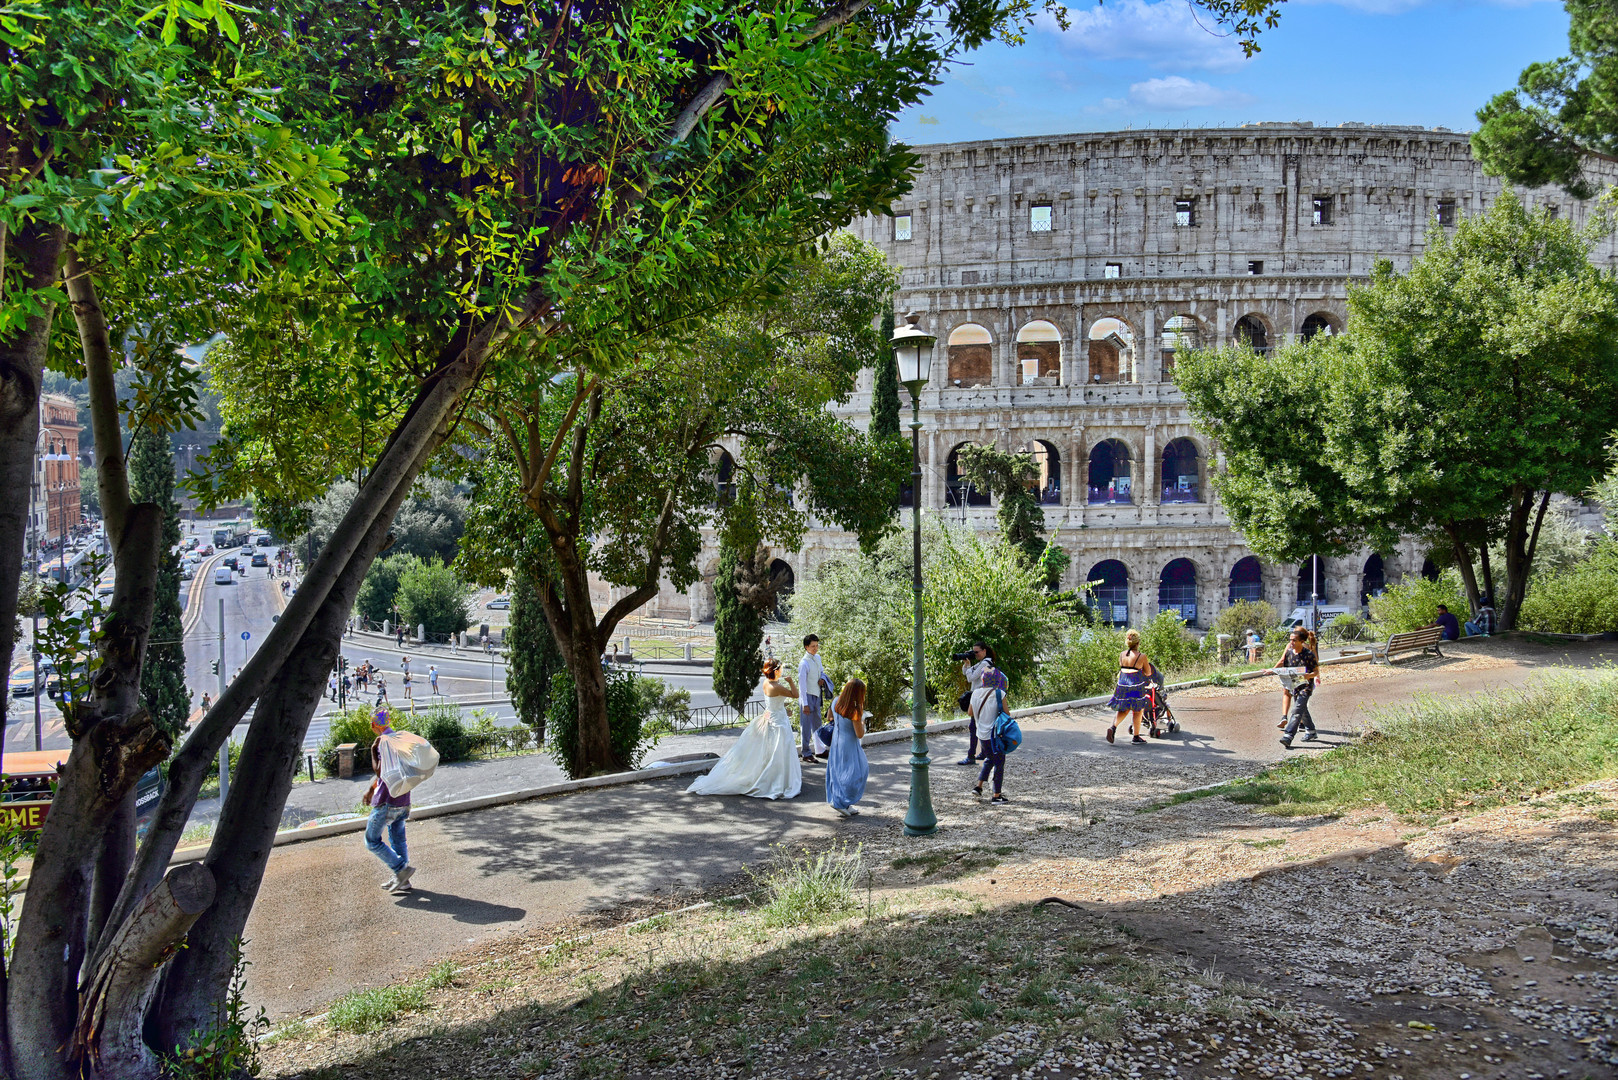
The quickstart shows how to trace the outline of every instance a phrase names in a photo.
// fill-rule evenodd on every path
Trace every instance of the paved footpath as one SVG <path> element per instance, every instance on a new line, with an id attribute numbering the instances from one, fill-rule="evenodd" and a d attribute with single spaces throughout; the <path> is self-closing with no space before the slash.
<path id="1" fill-rule="evenodd" d="M 684 795 L 687 777 L 601 789 L 422 821 L 409 826 L 410 858 L 419 868 L 414 893 L 396 898 L 378 888 L 386 873 L 356 834 L 282 847 L 273 854 L 248 931 L 248 1000 L 266 1008 L 272 1020 L 322 1011 L 331 999 L 351 989 L 384 984 L 467 947 L 524 928 L 555 924 L 629 901 L 710 885 L 768 856 L 774 844 L 861 838 L 900 829 L 906 807 L 908 741 L 871 747 L 871 779 L 861 818 L 844 822 L 825 804 L 821 766 L 806 766 L 803 793 L 791 802 Z M 1256 768 L 1282 755 L 1274 724 L 1278 695 L 1211 690 L 1179 693 L 1173 703 L 1184 729 L 1179 737 L 1139 746 L 1105 744 L 1106 715 L 1096 708 L 1049 714 L 1024 722 L 1026 738 L 1048 753 L 1135 755 L 1144 776 L 1169 760 Z M 1325 749 L 1362 724 L 1368 709 L 1409 702 L 1418 693 L 1462 693 L 1523 684 L 1544 664 L 1587 666 L 1618 658 L 1618 646 L 1557 649 L 1493 641 L 1448 649 L 1453 659 L 1408 661 L 1363 678 L 1351 668 L 1328 668 L 1326 684 L 1311 706 L 1324 738 L 1293 753 Z M 947 734 L 931 740 L 934 799 L 960 800 L 970 785 L 969 770 L 954 764 L 964 753 L 965 734 Z M 964 842 L 946 832 L 917 844 Z M 1016 813 L 1015 804 L 983 813 Z M 1015 762 L 1007 789 L 1015 795 Z"/>

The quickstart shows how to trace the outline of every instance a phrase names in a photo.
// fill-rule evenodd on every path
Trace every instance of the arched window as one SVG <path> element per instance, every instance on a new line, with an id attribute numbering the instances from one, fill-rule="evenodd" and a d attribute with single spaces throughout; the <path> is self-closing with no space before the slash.
<path id="1" fill-rule="evenodd" d="M 1199 457 L 1196 445 L 1191 439 L 1182 437 L 1172 440 L 1164 450 L 1161 480 L 1161 502 L 1166 503 L 1196 503 L 1201 501 L 1200 490 Z"/>
<path id="2" fill-rule="evenodd" d="M 1041 320 L 1031 322 L 1021 328 L 1017 335 L 1018 363 L 1017 381 L 1020 385 L 1037 384 L 1053 385 L 1060 382 L 1061 368 L 1061 337 L 1058 328 L 1050 322 Z"/>
<path id="3" fill-rule="evenodd" d="M 1160 575 L 1159 592 L 1159 612 L 1172 612 L 1188 624 L 1194 624 L 1197 619 L 1197 586 L 1195 566 L 1189 559 L 1179 558 L 1166 565 Z"/>
<path id="4" fill-rule="evenodd" d="M 771 584 L 776 596 L 774 616 L 775 621 L 784 623 L 790 621 L 791 599 L 795 589 L 795 575 L 790 565 L 777 558 L 771 563 L 770 570 Z"/>
<path id="5" fill-rule="evenodd" d="M 1235 335 L 1237 342 L 1248 346 L 1258 353 L 1265 353 L 1269 350 L 1268 332 L 1264 324 L 1257 316 L 1249 314 L 1241 317 L 1235 325 Z"/>
<path id="6" fill-rule="evenodd" d="M 1057 505 L 1061 503 L 1061 490 L 1062 482 L 1060 456 L 1056 447 L 1050 443 L 1042 440 L 1037 440 L 1032 444 L 1031 452 L 1039 471 L 1030 488 L 1042 504 Z"/>
<path id="7" fill-rule="evenodd" d="M 1198 347 L 1198 332 L 1195 318 L 1188 315 L 1175 315 L 1165 321 L 1160 337 L 1162 372 L 1162 376 L 1165 381 L 1172 380 L 1176 356 L 1178 352 L 1193 350 Z"/>
<path id="8" fill-rule="evenodd" d="M 1097 620 L 1110 625 L 1125 625 L 1129 622 L 1128 599 L 1128 572 L 1124 564 L 1116 560 L 1107 560 L 1094 565 L 1087 575 L 1090 591 L 1090 604 Z"/>
<path id="9" fill-rule="evenodd" d="M 1361 606 L 1367 605 L 1369 598 L 1380 595 L 1385 587 L 1385 570 L 1384 561 L 1381 555 L 1373 553 L 1366 561 L 1362 574 L 1360 601 Z"/>
<path id="10" fill-rule="evenodd" d="M 1229 601 L 1234 604 L 1239 601 L 1259 601 L 1263 599 L 1262 567 L 1256 556 L 1247 556 L 1237 561 L 1231 570 L 1229 588 Z"/>
<path id="11" fill-rule="evenodd" d="M 968 323 L 951 330 L 948 341 L 948 385 L 955 387 L 986 385 L 992 382 L 992 338 L 988 330 L 980 325 Z"/>
<path id="12" fill-rule="evenodd" d="M 1093 505 L 1114 504 L 1132 504 L 1129 450 L 1125 443 L 1110 438 L 1099 443 L 1092 449 L 1089 460 L 1088 503 Z"/>
<path id="13" fill-rule="evenodd" d="M 1310 603 L 1312 596 L 1318 593 L 1318 601 L 1323 604 L 1328 602 L 1329 598 L 1325 562 L 1318 556 L 1312 556 L 1300 565 L 1297 578 L 1297 604 L 1302 605 Z"/>
<path id="14" fill-rule="evenodd" d="M 1301 337 L 1306 341 L 1310 340 L 1318 334 L 1324 334 L 1329 337 L 1337 332 L 1333 321 L 1330 316 L 1323 313 L 1315 313 L 1308 316 L 1304 321 L 1301 328 Z"/>
<path id="15" fill-rule="evenodd" d="M 966 506 L 990 506 L 989 494 L 975 488 L 961 477 L 959 469 L 959 449 L 968 443 L 961 443 L 951 450 L 948 456 L 946 466 L 946 505 L 951 507 Z"/>
<path id="16" fill-rule="evenodd" d="M 737 492 L 737 484 L 735 480 L 735 462 L 729 451 L 721 450 L 713 460 L 715 495 L 713 506 L 727 506 L 734 502 Z"/>
<path id="17" fill-rule="evenodd" d="M 1431 557 L 1424 559 L 1420 572 L 1422 578 L 1429 581 L 1437 581 L 1439 576 L 1439 572 L 1437 567 Z"/>
<path id="18" fill-rule="evenodd" d="M 1090 379 L 1092 383 L 1134 382 L 1136 367 L 1133 336 L 1128 325 L 1119 319 L 1108 317 L 1096 321 L 1090 329 L 1088 342 Z"/>

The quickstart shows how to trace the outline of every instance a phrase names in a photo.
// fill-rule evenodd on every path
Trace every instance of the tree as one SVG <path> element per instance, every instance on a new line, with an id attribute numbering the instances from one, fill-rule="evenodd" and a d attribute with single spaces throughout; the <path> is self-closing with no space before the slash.
<path id="1" fill-rule="evenodd" d="M 511 620 L 508 637 L 506 685 L 518 718 L 535 729 L 536 743 L 544 743 L 554 677 L 566 667 L 549 627 L 532 578 L 520 572 L 513 575 L 511 595 Z"/>
<path id="2" fill-rule="evenodd" d="M 178 547 L 181 539 L 178 503 L 174 499 L 174 464 L 168 434 L 141 425 L 130 440 L 130 496 L 135 502 L 156 504 L 163 514 L 150 641 L 140 676 L 140 701 L 171 740 L 177 740 L 188 722 L 192 705 L 187 683 L 182 614 L 179 599 L 181 587 Z"/>
<path id="3" fill-rule="evenodd" d="M 94 466 L 84 465 L 80 469 L 80 505 L 82 511 L 98 518 L 101 514 L 97 474 Z"/>
<path id="4" fill-rule="evenodd" d="M 723 533 L 795 547 L 811 512 L 872 542 L 891 526 L 887 485 L 902 475 L 903 443 L 872 438 L 826 412 L 825 404 L 849 395 L 874 343 L 873 322 L 894 283 L 892 273 L 877 250 L 845 234 L 832 240 L 826 254 L 796 262 L 786 290 L 776 299 L 732 306 L 712 319 L 692 346 L 648 358 L 609 378 L 574 377 L 552 383 L 540 398 L 491 405 L 486 424 L 505 439 L 474 492 L 467 548 L 478 580 L 497 582 L 511 568 L 529 569 L 541 584 L 540 598 L 578 695 L 578 762 L 589 773 L 626 766 L 611 757 L 599 657 L 618 622 L 655 596 L 664 577 L 680 590 L 696 581 L 703 526 L 712 523 Z M 630 590 L 598 617 L 591 603 L 591 575 Z M 738 482 L 721 490 L 715 476 L 716 460 L 733 451 Z"/>
<path id="5" fill-rule="evenodd" d="M 409 554 L 424 559 L 435 557 L 447 563 L 454 559 L 464 527 L 468 500 L 457 491 L 454 483 L 446 478 L 428 477 L 420 480 L 411 488 L 409 496 L 392 523 L 389 551 L 395 555 Z M 318 551 L 338 529 L 358 493 L 358 485 L 347 479 L 336 482 L 318 499 L 311 502 L 306 509 L 308 519 L 295 543 L 298 550 L 308 549 L 312 538 L 313 549 Z"/>
<path id="6" fill-rule="evenodd" d="M 1351 288 L 1348 331 L 1258 356 L 1246 349 L 1194 355 L 1175 374 L 1195 417 L 1226 451 L 1226 472 L 1216 480 L 1228 512 L 1256 552 L 1279 561 L 1347 551 L 1359 545 L 1388 551 L 1400 535 L 1443 535 L 1474 606 L 1484 590 L 1496 596 L 1502 630 L 1515 627 L 1551 494 L 1586 491 L 1604 472 L 1604 440 L 1618 424 L 1618 291 L 1612 279 L 1587 261 L 1593 237 L 1543 211 L 1530 215 L 1508 191 L 1484 215 L 1467 219 L 1453 230 L 1431 229 L 1425 254 L 1404 275 L 1381 263 L 1365 287 Z M 1487 546 L 1497 539 L 1504 548 L 1505 589 L 1496 592 Z"/>
<path id="7" fill-rule="evenodd" d="M 1031 454 L 1019 451 L 1005 452 L 991 445 L 967 444 L 961 448 L 959 457 L 961 477 L 999 500 L 997 516 L 1002 537 L 1007 544 L 1022 552 L 1032 564 L 1040 562 L 1045 549 L 1043 509 L 1032 488 L 1040 472 Z"/>
<path id="8" fill-rule="evenodd" d="M 373 624 L 386 620 L 396 624 L 399 620 L 399 592 L 401 579 L 408 570 L 420 564 L 420 559 L 411 555 L 391 555 L 373 563 L 366 573 L 359 590 L 355 608 L 361 618 Z"/>
<path id="9" fill-rule="evenodd" d="M 895 319 L 890 302 L 882 317 L 881 339 L 873 361 L 874 376 L 871 403 L 871 417 L 870 431 L 874 436 L 900 436 L 900 407 L 897 362 L 889 345 L 895 330 Z M 897 512 L 900 493 L 896 490 L 893 506 Z"/>
<path id="10" fill-rule="evenodd" d="M 1501 92 L 1476 113 L 1481 126 L 1471 137 L 1472 149 L 1487 173 L 1531 187 L 1557 183 L 1577 198 L 1591 198 L 1598 186 L 1583 174 L 1587 155 L 1618 156 L 1618 103 L 1610 90 L 1618 76 L 1618 20 L 1611 6 L 1591 0 L 1564 0 L 1569 19 L 1570 56 L 1531 64 L 1522 72 L 1516 89 Z"/>
<path id="11" fill-rule="evenodd" d="M 396 598 L 401 620 L 406 627 L 423 626 L 429 636 L 442 639 L 465 630 L 471 624 L 470 599 L 473 588 L 462 580 L 453 569 L 434 559 L 421 560 L 411 556 L 395 556 L 408 561 L 399 576 Z"/>
<path id="12" fill-rule="evenodd" d="M 740 712 L 758 687 L 763 659 L 761 649 L 765 614 L 759 607 L 744 600 L 738 588 L 739 565 L 745 561 L 727 538 L 720 541 L 718 574 L 713 586 L 715 601 L 713 687 L 722 701 Z"/>

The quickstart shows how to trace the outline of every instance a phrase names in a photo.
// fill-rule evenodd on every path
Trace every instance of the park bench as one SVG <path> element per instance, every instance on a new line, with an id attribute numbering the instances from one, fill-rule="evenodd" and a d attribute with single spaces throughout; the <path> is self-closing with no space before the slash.
<path id="1" fill-rule="evenodd" d="M 1442 627 L 1432 626 L 1408 632 L 1392 634 L 1385 644 L 1371 644 L 1372 662 L 1380 659 L 1390 664 L 1394 655 L 1399 653 L 1414 652 L 1426 653 L 1430 651 L 1441 657 L 1440 644 L 1442 637 Z"/>

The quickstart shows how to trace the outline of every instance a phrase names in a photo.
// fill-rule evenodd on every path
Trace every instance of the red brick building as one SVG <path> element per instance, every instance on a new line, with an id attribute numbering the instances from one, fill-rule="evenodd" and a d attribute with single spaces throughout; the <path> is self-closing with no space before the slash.
<path id="1" fill-rule="evenodd" d="M 79 422 L 77 405 L 70 397 L 45 393 L 40 400 L 40 445 L 36 459 L 34 505 L 36 534 L 42 544 L 58 542 L 80 524 L 80 463 L 78 451 Z"/>

